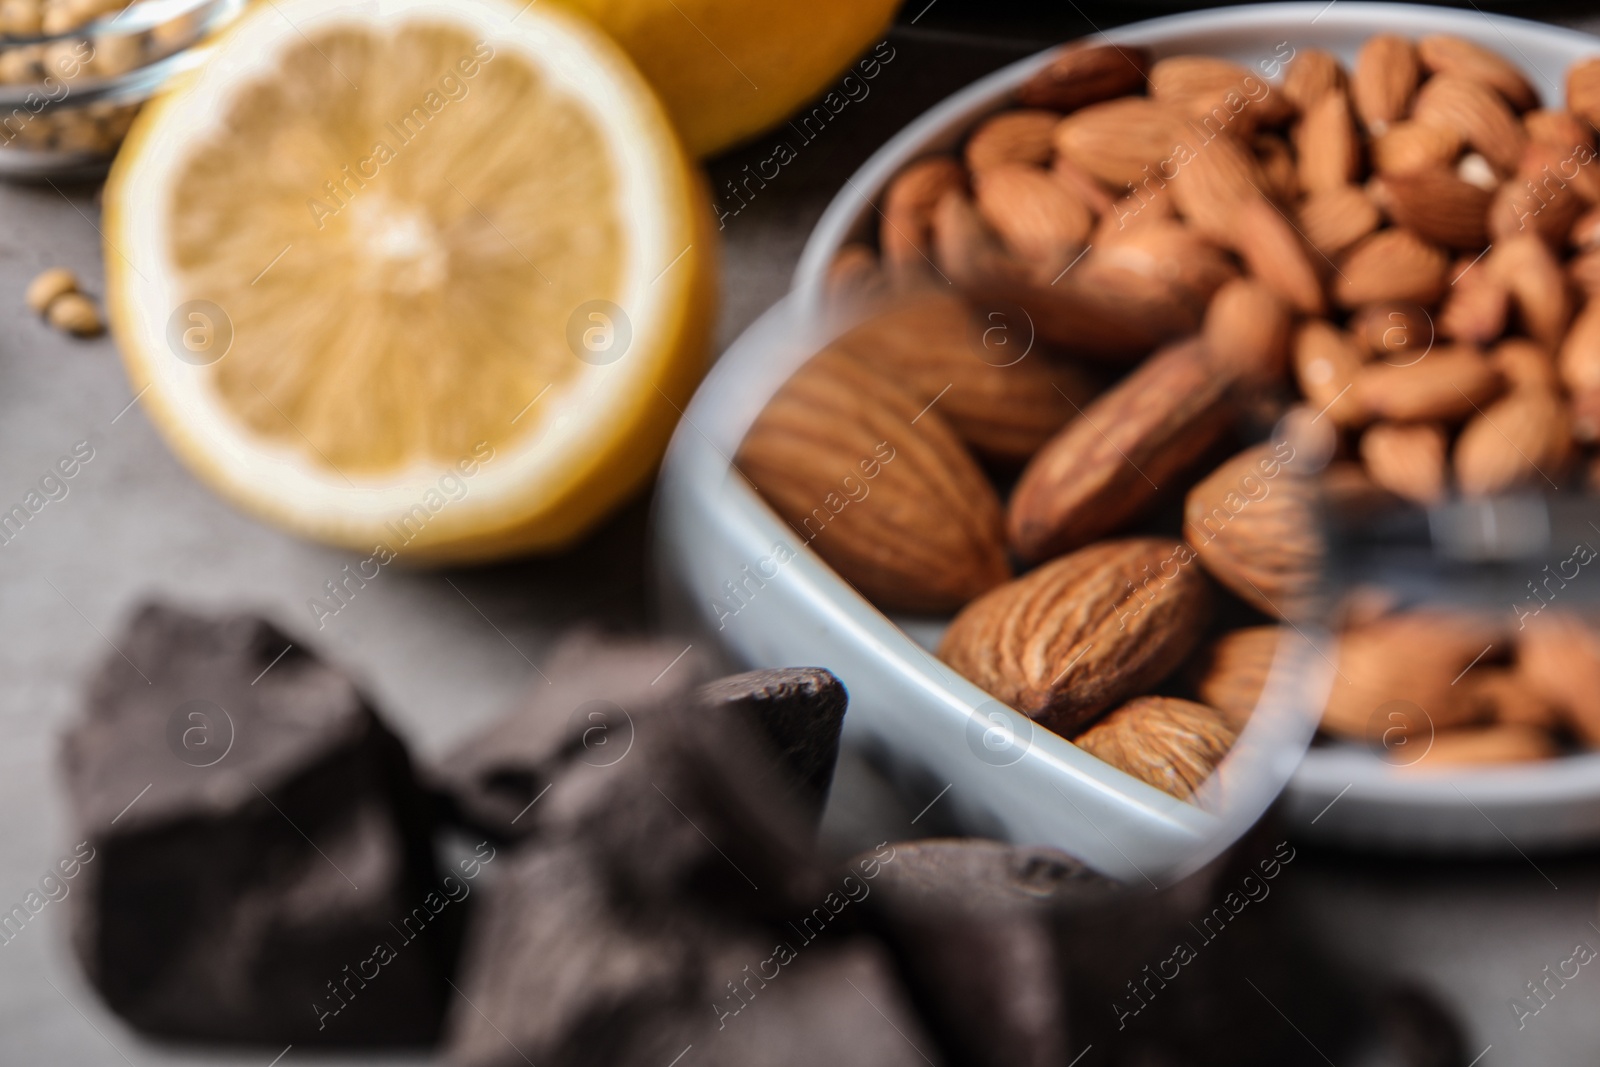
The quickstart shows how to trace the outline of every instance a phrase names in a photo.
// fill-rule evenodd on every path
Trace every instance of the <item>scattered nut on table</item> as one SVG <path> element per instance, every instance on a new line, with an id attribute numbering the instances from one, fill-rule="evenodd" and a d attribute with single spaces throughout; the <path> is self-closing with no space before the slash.
<path id="1" fill-rule="evenodd" d="M 28 305 L 34 312 L 43 315 L 55 299 L 66 294 L 77 292 L 79 288 L 78 281 L 74 273 L 66 268 L 54 267 L 43 271 L 30 282 L 25 294 L 25 299 Z"/>
<path id="2" fill-rule="evenodd" d="M 75 273 L 65 268 L 55 267 L 43 271 L 29 285 L 24 297 L 29 307 L 46 318 L 47 322 L 58 330 L 82 337 L 96 336 L 103 331 L 103 323 L 95 303 L 80 291 Z"/>

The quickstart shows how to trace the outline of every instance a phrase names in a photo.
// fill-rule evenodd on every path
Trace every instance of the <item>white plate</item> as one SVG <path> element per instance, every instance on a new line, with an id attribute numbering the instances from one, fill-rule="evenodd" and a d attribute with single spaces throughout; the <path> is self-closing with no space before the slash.
<path id="1" fill-rule="evenodd" d="M 953 148 L 978 119 L 1007 105 L 1016 87 L 1050 58 L 1044 53 L 1003 68 L 944 101 L 902 130 L 861 167 L 819 221 L 798 266 L 794 292 L 730 347 L 694 399 L 668 453 L 657 500 L 658 549 L 668 604 L 680 604 L 738 660 L 752 666 L 808 662 L 833 668 L 852 692 L 846 737 L 924 791 L 950 786 L 945 799 L 974 830 L 1021 843 L 1055 845 L 1125 880 L 1169 880 L 1215 854 L 1254 821 L 1293 775 L 1285 810 L 1309 834 L 1360 842 L 1484 847 L 1547 844 L 1600 833 L 1600 757 L 1579 757 L 1552 768 L 1424 775 L 1391 767 L 1364 753 L 1306 752 L 1305 747 L 1331 672 L 1320 649 L 1300 642 L 1282 649 L 1252 726 L 1192 806 L 1111 768 L 1014 712 L 939 663 L 910 634 L 931 642 L 940 626 L 931 620 L 891 620 L 872 607 L 807 548 L 728 465 L 747 427 L 773 392 L 830 332 L 818 324 L 823 276 L 839 246 L 875 226 L 873 199 L 904 164 L 927 152 Z M 1213 10 L 1152 20 L 1110 31 L 1109 41 L 1147 46 L 1158 56 L 1188 51 L 1224 56 L 1256 69 L 1284 58 L 1282 46 L 1323 48 L 1351 61 L 1362 40 L 1376 32 L 1458 34 L 1497 49 L 1528 72 L 1549 104 L 1559 102 L 1565 69 L 1574 59 L 1600 51 L 1595 38 L 1520 20 L 1420 7 L 1340 1 Z"/>

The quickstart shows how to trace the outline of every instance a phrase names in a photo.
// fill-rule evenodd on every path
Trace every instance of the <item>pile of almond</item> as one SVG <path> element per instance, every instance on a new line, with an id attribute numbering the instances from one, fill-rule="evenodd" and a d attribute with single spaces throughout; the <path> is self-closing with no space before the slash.
<path id="1" fill-rule="evenodd" d="M 1567 72 L 1567 110 L 1545 109 L 1526 75 L 1500 55 L 1462 38 L 1373 36 L 1348 70 L 1326 51 L 1283 47 L 1253 68 L 1199 54 L 1161 58 L 1110 44 L 1064 49 L 967 137 L 961 156 L 929 155 L 903 169 L 880 200 L 878 244 L 846 247 L 831 280 L 863 320 L 803 367 L 775 396 L 744 441 L 735 463 L 805 541 L 885 611 L 954 614 L 939 658 L 1007 704 L 1144 780 L 1185 797 L 1210 773 L 1252 712 L 1286 621 L 1333 621 L 1342 631 L 1337 680 L 1323 721 L 1326 733 L 1378 743 L 1405 765 L 1518 760 L 1554 755 L 1567 742 L 1600 744 L 1600 636 L 1556 609 L 1479 619 L 1406 608 L 1374 593 L 1323 602 L 1319 508 L 1351 513 L 1406 502 L 1600 482 L 1600 166 L 1600 56 Z"/>

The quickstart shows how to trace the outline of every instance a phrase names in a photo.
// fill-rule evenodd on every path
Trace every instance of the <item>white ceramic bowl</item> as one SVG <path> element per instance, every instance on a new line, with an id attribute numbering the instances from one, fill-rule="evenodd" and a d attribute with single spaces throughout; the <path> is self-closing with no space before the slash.
<path id="1" fill-rule="evenodd" d="M 948 785 L 945 799 L 973 830 L 1025 844 L 1054 844 L 1123 879 L 1157 881 L 1180 875 L 1216 853 L 1254 821 L 1290 780 L 1285 810 L 1306 833 L 1357 842 L 1505 848 L 1562 842 L 1600 833 L 1600 757 L 1576 757 L 1552 767 L 1425 775 L 1390 766 L 1363 752 L 1305 750 L 1332 671 L 1322 635 L 1284 645 L 1252 725 L 1194 804 L 1181 802 L 1106 765 L 1000 704 L 931 656 L 943 620 L 892 620 L 876 610 L 802 544 L 729 465 L 740 439 L 769 396 L 831 333 L 823 321 L 822 278 L 843 243 L 869 235 L 877 217 L 872 201 L 901 166 L 928 152 L 954 148 L 979 119 L 1009 103 L 1016 87 L 1050 58 L 1042 53 L 1000 70 L 947 99 L 902 130 L 863 165 L 825 212 L 801 257 L 792 294 L 747 331 L 722 358 L 687 410 L 667 456 L 658 495 L 658 546 L 667 604 L 681 604 L 735 659 L 751 666 L 807 663 L 828 666 L 842 677 L 853 696 L 846 737 L 927 796 Z M 1111 42 L 1145 45 L 1157 56 L 1193 51 L 1222 56 L 1272 74 L 1288 47 L 1318 46 L 1351 61 L 1362 40 L 1374 33 L 1452 33 L 1483 42 L 1524 67 L 1549 103 L 1559 102 L 1564 71 L 1574 59 L 1600 52 L 1600 41 L 1571 31 L 1479 13 L 1341 1 L 1250 6 L 1171 16 L 1120 28 L 1105 35 Z"/>

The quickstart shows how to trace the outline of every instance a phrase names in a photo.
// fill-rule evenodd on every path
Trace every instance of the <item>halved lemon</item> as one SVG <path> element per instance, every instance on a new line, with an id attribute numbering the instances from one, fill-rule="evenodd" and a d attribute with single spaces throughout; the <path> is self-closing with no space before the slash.
<path id="1" fill-rule="evenodd" d="M 249 10 L 217 43 L 209 61 L 143 111 L 115 163 L 105 194 L 108 309 L 133 386 L 169 444 L 202 479 L 247 509 L 314 539 L 417 558 L 463 560 L 560 547 L 577 538 L 647 480 L 706 361 L 714 286 L 714 246 L 703 188 L 656 98 L 624 54 L 589 22 L 542 5 L 470 0 L 276 0 Z"/>

